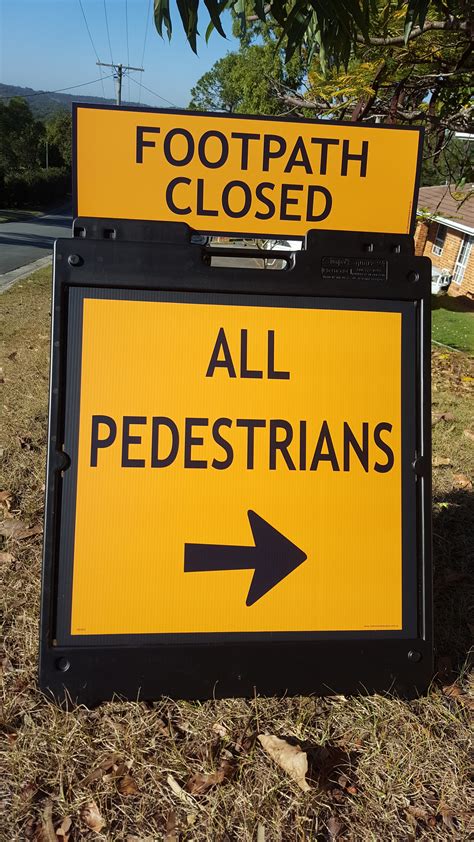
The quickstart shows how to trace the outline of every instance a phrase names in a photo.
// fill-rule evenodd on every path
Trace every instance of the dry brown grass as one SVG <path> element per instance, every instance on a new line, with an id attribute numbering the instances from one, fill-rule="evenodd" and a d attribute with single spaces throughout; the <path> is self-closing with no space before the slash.
<path id="1" fill-rule="evenodd" d="M 114 702 L 89 710 L 82 708 L 66 712 L 51 705 L 36 689 L 41 536 L 5 541 L 2 565 L 4 622 L 3 689 L 5 823 L 0 835 L 5 841 L 65 839 L 54 832 L 66 816 L 71 817 L 70 842 L 83 839 L 236 842 L 301 842 L 335 838 L 359 842 L 426 839 L 467 839 L 469 831 L 468 718 L 467 674 L 463 669 L 469 644 L 467 572 L 472 553 L 473 493 L 455 488 L 458 473 L 474 478 L 473 440 L 463 431 L 472 429 L 473 362 L 461 354 L 434 352 L 434 413 L 448 414 L 434 426 L 434 455 L 452 463 L 434 469 L 434 519 L 436 582 L 436 632 L 440 674 L 428 696 L 412 702 L 383 697 L 266 699 L 209 701 L 204 704 L 163 700 L 154 704 Z M 32 526 L 41 521 L 46 438 L 50 271 L 44 270 L 14 287 L 0 298 L 4 318 L 5 354 L 3 486 L 10 494 L 10 514 Z M 309 755 L 311 792 L 303 793 L 265 754 L 255 736 L 265 731 L 297 742 Z M 181 791 L 193 774 L 215 772 L 225 760 L 231 779 L 195 797 Z M 82 809 L 94 800 L 106 823 L 100 834 L 88 829 Z M 442 691 L 442 684 L 455 682 L 451 696 Z"/>

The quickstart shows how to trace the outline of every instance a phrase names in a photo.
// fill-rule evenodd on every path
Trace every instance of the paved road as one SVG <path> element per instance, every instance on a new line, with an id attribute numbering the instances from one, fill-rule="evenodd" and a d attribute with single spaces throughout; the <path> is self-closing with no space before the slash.
<path id="1" fill-rule="evenodd" d="M 0 224 L 0 275 L 51 254 L 54 240 L 59 237 L 68 237 L 71 233 L 72 217 L 69 205 L 34 219 Z"/>

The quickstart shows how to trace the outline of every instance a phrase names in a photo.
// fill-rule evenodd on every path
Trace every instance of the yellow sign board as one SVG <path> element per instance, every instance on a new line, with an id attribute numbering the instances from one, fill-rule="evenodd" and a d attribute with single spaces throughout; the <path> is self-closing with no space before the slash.
<path id="1" fill-rule="evenodd" d="M 305 120 L 289 120 L 98 106 L 76 104 L 74 110 L 75 184 L 75 216 L 184 222 L 195 230 L 261 236 L 304 237 L 310 229 L 408 234 L 414 231 L 422 130 Z"/>
<path id="2" fill-rule="evenodd" d="M 89 635 L 249 632 L 363 631 L 402 630 L 401 313 L 342 298 L 333 307 L 328 300 L 196 293 L 121 292 L 78 288 L 71 291 L 71 313 L 80 311 L 80 405 L 77 435 L 77 466 L 70 633 L 76 640 Z"/>

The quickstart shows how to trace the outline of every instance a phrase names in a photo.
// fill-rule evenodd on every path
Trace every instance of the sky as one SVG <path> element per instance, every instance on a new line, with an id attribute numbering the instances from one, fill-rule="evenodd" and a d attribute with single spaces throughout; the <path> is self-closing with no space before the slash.
<path id="1" fill-rule="evenodd" d="M 123 100 L 129 99 L 157 107 L 175 106 L 187 107 L 190 100 L 190 90 L 200 77 L 230 50 L 237 49 L 238 43 L 232 36 L 230 14 L 223 18 L 227 41 L 214 31 L 207 45 L 204 36 L 209 20 L 203 2 L 200 14 L 198 56 L 193 53 L 185 38 L 175 0 L 170 0 L 173 29 L 172 41 L 160 38 L 155 28 L 153 18 L 153 0 L 0 0 L 0 82 L 43 90 L 55 90 L 99 79 L 101 72 L 104 77 L 112 72 L 109 68 L 96 67 L 97 55 L 101 61 L 126 64 L 146 68 L 144 73 L 133 73 L 123 81 Z M 114 80 L 110 78 L 66 92 L 73 94 L 115 97 Z M 81 8 L 81 2 L 94 46 L 91 42 Z M 110 33 L 110 47 L 107 31 L 105 9 Z M 150 90 L 142 90 L 135 82 L 140 82 Z M 128 46 L 127 41 L 127 16 L 128 20 Z"/>

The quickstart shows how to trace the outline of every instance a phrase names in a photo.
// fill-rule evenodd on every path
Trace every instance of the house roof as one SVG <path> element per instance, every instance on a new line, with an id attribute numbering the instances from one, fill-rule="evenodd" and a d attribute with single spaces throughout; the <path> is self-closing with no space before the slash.
<path id="1" fill-rule="evenodd" d="M 455 185 L 444 185 L 425 187 L 420 188 L 418 202 L 418 214 L 427 215 L 435 218 L 447 226 L 470 234 L 474 234 L 474 184 L 466 184 L 462 191 L 457 191 Z M 472 194 L 459 206 L 463 195 Z"/>

